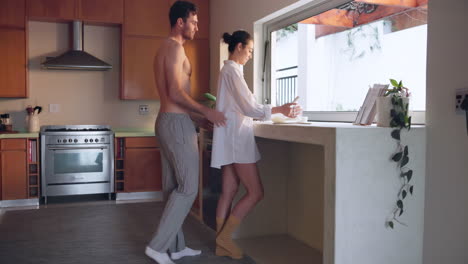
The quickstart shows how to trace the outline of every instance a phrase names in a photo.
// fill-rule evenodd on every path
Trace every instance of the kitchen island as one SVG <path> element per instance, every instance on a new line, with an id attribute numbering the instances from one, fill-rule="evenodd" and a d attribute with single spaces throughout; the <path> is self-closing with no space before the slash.
<path id="1" fill-rule="evenodd" d="M 400 220 L 408 226 L 396 224 L 394 229 L 387 228 L 385 224 L 396 204 L 400 183 L 399 170 L 391 158 L 396 149 L 396 142 L 390 135 L 392 129 L 373 126 L 362 127 L 346 123 L 285 124 L 277 125 L 267 122 L 257 122 L 254 129 L 262 159 L 258 165 L 265 189 L 265 198 L 246 220 L 236 235 L 243 241 L 253 237 L 285 234 L 304 243 L 310 247 L 322 253 L 322 263 L 422 263 L 423 220 L 425 171 L 425 126 L 415 126 L 408 132 L 401 132 L 402 143 L 409 146 L 409 162 L 406 166 L 414 171 L 411 182 L 414 186 L 414 196 L 408 195 L 404 201 L 405 211 Z"/>

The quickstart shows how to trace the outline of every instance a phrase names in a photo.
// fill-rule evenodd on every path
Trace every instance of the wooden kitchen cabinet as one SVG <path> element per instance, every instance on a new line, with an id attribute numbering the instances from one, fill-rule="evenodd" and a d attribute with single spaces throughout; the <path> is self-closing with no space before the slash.
<path id="1" fill-rule="evenodd" d="M 85 22 L 89 22 L 119 24 L 123 23 L 123 0 L 28 0 L 28 13 L 27 11 L 28 18 L 34 20 L 57 21 L 63 21 L 82 20 Z"/>
<path id="2" fill-rule="evenodd" d="M 203 94 L 210 91 L 209 86 L 210 68 L 209 43 L 209 39 L 196 39 L 189 41 L 184 45 L 186 54 L 192 66 L 191 85 L 191 96 L 196 100 L 204 100 Z"/>
<path id="3" fill-rule="evenodd" d="M 0 97 L 16 98 L 27 97 L 27 88 L 26 81 L 27 72 L 26 43 L 26 32 L 24 29 L 8 28 L 4 28 L 0 27 L 0 56 L 3 61 L 0 65 Z"/>
<path id="4" fill-rule="evenodd" d="M 164 38 L 152 37 L 124 36 L 123 45 L 123 67 L 121 95 L 121 99 L 128 99 L 151 100 L 159 99 L 154 74 L 154 58 Z M 204 100 L 203 94 L 209 91 L 209 75 L 210 68 L 209 43 L 209 39 L 194 39 L 187 42 L 184 46 L 186 54 L 192 66 L 191 87 L 191 96 L 196 100 Z"/>
<path id="5" fill-rule="evenodd" d="M 0 27 L 12 27 L 25 28 L 25 0 L 0 0 Z"/>
<path id="6" fill-rule="evenodd" d="M 170 6 L 176 1 L 170 0 L 125 0 L 124 9 L 125 14 L 122 47 L 122 84 L 120 94 L 120 98 L 124 100 L 155 100 L 159 99 L 156 84 L 154 77 L 154 69 L 153 62 L 157 51 L 162 41 L 168 36 L 170 29 L 168 14 Z M 189 41 L 184 45 L 187 57 L 192 65 L 191 88 L 191 95 L 196 100 L 204 100 L 203 93 L 209 92 L 209 72 L 210 68 L 209 53 L 209 0 L 195 0 L 194 2 L 198 7 L 199 27 L 199 31 L 195 36 L 194 40 Z"/>
<path id="7" fill-rule="evenodd" d="M 148 100 L 155 100 L 159 98 L 154 77 L 153 61 L 157 51 L 163 39 L 161 38 L 126 36 L 123 37 L 123 51 L 122 66 L 123 64 L 122 78 L 121 99 Z"/>
<path id="8" fill-rule="evenodd" d="M 27 159 L 26 144 L 27 139 L 2 139 L 0 142 L 0 164 L 1 172 L 0 170 L 1 184 L 1 196 L 2 200 L 28 199 Z"/>
<path id="9" fill-rule="evenodd" d="M 167 37 L 170 31 L 170 25 L 168 16 L 169 8 L 169 2 L 166 0 L 125 0 L 125 10 L 124 15 L 125 19 L 124 26 L 124 34 L 129 35 L 146 36 L 163 37 Z"/>
<path id="10" fill-rule="evenodd" d="M 122 24 L 124 15 L 124 7 L 123 0 L 79 0 L 78 9 L 78 19 L 82 20 L 86 22 L 92 22 L 109 23 Z"/>
<path id="11" fill-rule="evenodd" d="M 27 4 L 28 8 L 27 14 L 29 19 L 52 21 L 57 21 L 66 20 L 70 21 L 77 18 L 77 13 L 76 11 L 78 3 L 78 0 L 28 0 Z"/>
<path id="12" fill-rule="evenodd" d="M 155 137 L 128 137 L 124 138 L 116 138 L 116 169 L 115 174 L 116 192 L 135 192 L 158 191 L 162 191 L 162 181 L 161 160 L 160 151 Z"/>

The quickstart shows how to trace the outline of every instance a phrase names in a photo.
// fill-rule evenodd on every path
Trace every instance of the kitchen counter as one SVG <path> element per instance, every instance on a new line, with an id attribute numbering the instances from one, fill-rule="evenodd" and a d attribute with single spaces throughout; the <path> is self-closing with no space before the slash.
<path id="1" fill-rule="evenodd" d="M 39 137 L 39 133 L 31 133 L 24 131 L 19 131 L 19 133 L 9 134 L 0 134 L 0 139 L 17 138 L 37 138 Z"/>
<path id="2" fill-rule="evenodd" d="M 113 128 L 112 130 L 114 131 L 115 135 L 115 137 L 148 137 L 155 136 L 154 130 L 153 129 L 149 130 L 150 129 L 130 128 Z"/>
<path id="3" fill-rule="evenodd" d="M 407 263 L 422 263 L 422 229 L 424 222 L 424 204 L 426 131 L 425 126 L 412 126 L 410 131 L 403 130 L 401 134 L 402 143 L 409 146 L 409 162 L 406 167 L 414 171 L 411 183 L 416 191 L 413 196 L 409 195 L 404 201 L 405 212 L 400 219 L 409 226 L 396 225 L 394 231 L 384 226 L 395 205 L 400 185 L 399 169 L 391 159 L 396 150 L 396 142 L 390 135 L 392 128 L 372 126 L 356 126 L 349 123 L 315 122 L 308 124 L 274 124 L 270 122 L 255 122 L 254 131 L 262 158 L 259 164 L 260 175 L 264 176 L 265 199 L 262 203 L 263 208 L 254 210 L 241 231 L 239 237 L 248 237 L 285 232 L 302 241 L 311 247 L 323 252 L 323 263 L 364 263 L 385 263 L 388 257 L 395 256 L 394 252 L 399 252 L 396 262 Z M 274 215 L 276 219 L 282 219 L 275 227 L 268 230 L 266 225 L 260 219 L 260 213 L 264 215 Z M 362 255 L 363 249 L 368 253 Z"/>

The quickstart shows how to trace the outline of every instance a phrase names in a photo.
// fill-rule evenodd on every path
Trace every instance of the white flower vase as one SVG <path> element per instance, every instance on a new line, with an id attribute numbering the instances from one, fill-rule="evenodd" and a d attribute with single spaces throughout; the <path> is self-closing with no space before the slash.
<path id="1" fill-rule="evenodd" d="M 390 127 L 391 117 L 391 111 L 393 107 L 391 100 L 392 96 L 389 96 L 385 97 L 378 97 L 376 102 L 377 112 L 377 126 L 382 127 Z M 405 105 L 409 103 L 409 98 L 407 97 L 402 97 L 403 103 Z"/>
<path id="2" fill-rule="evenodd" d="M 28 132 L 32 133 L 36 133 L 39 132 L 40 128 L 39 120 L 38 115 L 33 114 L 29 116 L 28 125 Z"/>

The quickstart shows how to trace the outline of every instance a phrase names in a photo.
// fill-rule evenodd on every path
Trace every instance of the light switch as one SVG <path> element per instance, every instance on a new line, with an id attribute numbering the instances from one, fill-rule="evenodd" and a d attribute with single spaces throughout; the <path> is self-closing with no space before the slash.
<path id="1" fill-rule="evenodd" d="M 60 105 L 58 104 L 49 104 L 49 112 L 53 113 L 60 112 Z"/>

